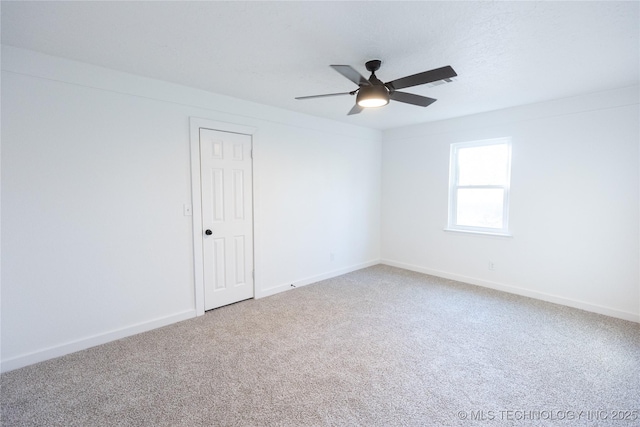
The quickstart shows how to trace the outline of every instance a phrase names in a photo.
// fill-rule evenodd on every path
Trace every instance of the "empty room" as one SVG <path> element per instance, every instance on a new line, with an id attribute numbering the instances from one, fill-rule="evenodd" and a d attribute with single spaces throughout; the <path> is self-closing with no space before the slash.
<path id="1" fill-rule="evenodd" d="M 306 1 L 1 1 L 1 124 L 0 426 L 640 426 L 640 1 L 500 1 L 496 2 Z"/>

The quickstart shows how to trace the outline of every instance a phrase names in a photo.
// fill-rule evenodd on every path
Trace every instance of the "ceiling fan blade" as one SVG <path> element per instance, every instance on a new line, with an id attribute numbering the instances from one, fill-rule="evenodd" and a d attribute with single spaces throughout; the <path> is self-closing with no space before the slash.
<path id="1" fill-rule="evenodd" d="M 344 76 L 359 86 L 364 85 L 369 86 L 370 82 L 363 76 L 357 71 L 349 65 L 331 65 L 331 67 Z"/>
<path id="2" fill-rule="evenodd" d="M 349 111 L 348 115 L 351 115 L 358 114 L 363 111 L 364 108 L 357 104 L 355 104 L 353 108 Z"/>
<path id="3" fill-rule="evenodd" d="M 436 99 L 431 98 L 409 93 L 396 91 L 391 93 L 390 94 L 390 99 L 401 102 L 419 106 L 426 107 L 432 104 Z"/>
<path id="4" fill-rule="evenodd" d="M 341 93 L 334 93 L 328 94 L 314 95 L 310 96 L 296 97 L 295 99 L 301 100 L 306 99 L 320 98 L 324 97 L 328 97 L 344 95 L 353 95 L 353 93 L 351 92 L 345 92 Z"/>
<path id="5" fill-rule="evenodd" d="M 451 66 L 447 66 L 432 70 L 397 79 L 384 84 L 392 90 L 400 89 L 444 80 L 450 80 L 458 75 Z"/>

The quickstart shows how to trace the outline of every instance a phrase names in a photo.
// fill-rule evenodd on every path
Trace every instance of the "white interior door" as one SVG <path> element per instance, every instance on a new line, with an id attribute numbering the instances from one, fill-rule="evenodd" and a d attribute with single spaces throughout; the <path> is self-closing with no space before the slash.
<path id="1" fill-rule="evenodd" d="M 205 311 L 254 297 L 253 260 L 253 229 L 251 136 L 242 134 L 219 131 L 200 128 L 201 191 L 202 213 L 204 284 Z"/>

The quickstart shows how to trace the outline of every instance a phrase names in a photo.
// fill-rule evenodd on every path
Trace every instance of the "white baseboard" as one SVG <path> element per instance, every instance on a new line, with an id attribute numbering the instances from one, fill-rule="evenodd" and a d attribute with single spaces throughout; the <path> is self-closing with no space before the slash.
<path id="1" fill-rule="evenodd" d="M 304 286 L 379 264 L 383 264 L 421 273 L 458 281 L 523 296 L 563 305 L 634 322 L 640 323 L 640 315 L 595 304 L 513 286 L 419 266 L 387 259 L 373 260 L 299 280 L 292 283 L 296 287 Z M 0 372 L 6 372 L 85 349 L 144 332 L 196 317 L 196 310 L 193 309 L 116 330 L 51 347 L 7 359 L 0 362 Z M 267 297 L 291 289 L 291 283 L 281 285 L 263 290 L 256 298 Z"/>
<path id="2" fill-rule="evenodd" d="M 196 316 L 196 310 L 188 310 L 179 313 L 145 322 L 139 323 L 134 325 L 81 339 L 52 347 L 47 348 L 1 361 L 0 366 L 0 372 L 6 372 L 82 350 L 116 340 L 185 320 L 192 318 Z"/>
<path id="3" fill-rule="evenodd" d="M 386 259 L 382 259 L 379 263 L 417 272 L 453 280 L 523 296 L 579 309 L 604 315 L 634 322 L 640 323 L 640 314 L 633 313 L 582 301 L 545 293 L 510 285 L 475 278 L 457 274 L 428 268 L 392 260 Z"/>
<path id="4" fill-rule="evenodd" d="M 288 290 L 292 289 L 292 283 L 296 288 L 335 277 L 365 268 L 379 264 L 381 260 L 377 259 L 362 263 L 324 273 L 323 274 L 294 281 L 294 282 L 281 285 L 262 290 L 259 294 L 256 295 L 256 299 L 276 294 Z"/>

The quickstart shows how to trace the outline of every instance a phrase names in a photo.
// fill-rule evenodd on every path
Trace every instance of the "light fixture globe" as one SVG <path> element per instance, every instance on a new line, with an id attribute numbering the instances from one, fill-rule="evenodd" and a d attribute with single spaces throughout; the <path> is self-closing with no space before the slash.
<path id="1" fill-rule="evenodd" d="M 358 92 L 356 102 L 360 106 L 366 108 L 380 107 L 385 105 L 389 103 L 389 94 L 387 88 L 383 85 L 377 85 L 373 84 L 375 85 L 362 86 Z"/>

